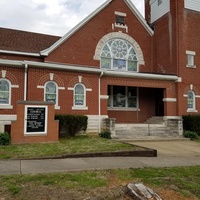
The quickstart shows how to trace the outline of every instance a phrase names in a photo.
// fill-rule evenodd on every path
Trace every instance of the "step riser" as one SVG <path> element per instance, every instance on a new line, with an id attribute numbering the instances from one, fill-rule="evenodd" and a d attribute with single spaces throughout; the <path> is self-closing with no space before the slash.
<path id="1" fill-rule="evenodd" d="M 116 124 L 115 131 L 115 136 L 119 138 L 132 138 L 136 137 L 153 136 L 162 136 L 166 137 L 168 136 L 172 137 L 172 136 L 176 137 L 177 135 L 177 134 L 170 131 L 170 128 L 167 128 L 165 125 L 161 124 Z"/>

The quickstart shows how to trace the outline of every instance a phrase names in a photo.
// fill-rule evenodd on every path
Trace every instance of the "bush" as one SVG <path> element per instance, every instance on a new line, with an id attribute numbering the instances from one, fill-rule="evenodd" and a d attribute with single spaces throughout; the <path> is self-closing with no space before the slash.
<path id="1" fill-rule="evenodd" d="M 111 139 L 111 132 L 109 131 L 101 131 L 103 132 L 99 133 L 99 136 L 103 138 Z"/>
<path id="2" fill-rule="evenodd" d="M 86 131 L 87 129 L 87 124 L 88 118 L 87 116 L 79 115 L 75 115 L 61 114 L 57 114 L 55 117 L 56 120 L 59 120 L 59 133 L 61 137 L 61 135 L 68 136 L 66 135 L 73 136 L 74 136 L 81 131 Z"/>
<path id="3" fill-rule="evenodd" d="M 184 137 L 189 138 L 192 140 L 197 140 L 198 138 L 198 134 L 196 132 L 190 131 L 184 131 L 183 134 Z"/>
<path id="4" fill-rule="evenodd" d="M 3 146 L 9 145 L 11 141 L 10 136 L 7 132 L 2 132 L 4 133 L 0 133 L 0 145 L 5 145 Z"/>
<path id="5" fill-rule="evenodd" d="M 183 116 L 183 129 L 187 131 L 197 132 L 196 133 L 200 136 L 200 115 L 187 115 Z"/>

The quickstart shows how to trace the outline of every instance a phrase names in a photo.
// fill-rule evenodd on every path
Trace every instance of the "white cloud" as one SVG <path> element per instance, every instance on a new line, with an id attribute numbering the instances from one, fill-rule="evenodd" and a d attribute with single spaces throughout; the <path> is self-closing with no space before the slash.
<path id="1" fill-rule="evenodd" d="M 93 0 L 28 0 L 30 1 L 24 0 L 0 0 L 0 27 L 4 27 L 42 33 L 57 35 L 63 35 L 72 28 L 79 22 L 93 11 L 99 6 L 107 0 L 97 0 L 99 1 Z M 143 4 L 144 1 L 132 0 L 132 1 L 142 14 L 143 14 L 144 5 Z"/>

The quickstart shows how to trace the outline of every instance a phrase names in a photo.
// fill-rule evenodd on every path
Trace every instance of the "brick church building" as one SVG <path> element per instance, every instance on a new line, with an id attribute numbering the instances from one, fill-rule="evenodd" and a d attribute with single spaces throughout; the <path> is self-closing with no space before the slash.
<path id="1" fill-rule="evenodd" d="M 200 70 L 200 25 L 200 0 L 145 0 L 145 20 L 130 0 L 108 0 L 71 30 L 62 37 L 53 36 L 4 28 L 0 28 L 0 131 L 6 130 L 17 117 L 17 104 L 18 100 L 31 101 L 47 101 L 54 102 L 56 113 L 69 114 L 79 114 L 88 116 L 88 131 L 99 132 L 102 126 L 102 120 L 106 118 L 116 118 L 116 124 L 132 124 L 145 123 L 150 117 L 161 116 L 167 126 L 171 124 L 180 126 L 182 115 L 200 113 L 200 82 L 199 78 Z"/>

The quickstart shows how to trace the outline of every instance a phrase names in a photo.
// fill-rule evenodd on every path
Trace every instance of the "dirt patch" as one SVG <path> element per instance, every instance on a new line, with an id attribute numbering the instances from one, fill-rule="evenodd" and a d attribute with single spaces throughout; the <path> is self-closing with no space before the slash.
<path id="1" fill-rule="evenodd" d="M 67 200 L 83 200 L 89 198 L 87 197 L 92 197 L 99 196 L 99 194 L 101 194 L 105 193 L 114 188 L 117 187 L 117 183 L 113 183 L 116 181 L 112 178 L 110 186 L 106 188 L 94 188 L 96 189 L 86 188 L 72 189 L 53 186 L 33 185 L 29 183 L 24 185 L 19 185 L 20 191 L 16 194 L 14 194 L 6 188 L 0 188 L 0 200 Z M 153 190 L 157 192 L 163 199 L 163 200 L 167 199 L 168 200 L 196 200 L 198 199 L 194 197 L 190 197 L 186 198 L 181 194 L 171 189 L 161 188 L 153 188 Z M 131 198 L 125 195 L 124 200 L 130 200 Z"/>

